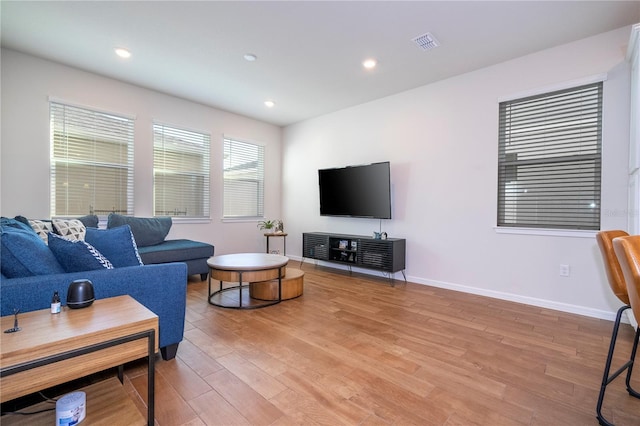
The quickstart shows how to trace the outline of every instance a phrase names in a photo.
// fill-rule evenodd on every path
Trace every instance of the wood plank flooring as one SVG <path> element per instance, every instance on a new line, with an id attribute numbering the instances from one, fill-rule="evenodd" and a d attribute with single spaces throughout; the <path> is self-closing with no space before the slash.
<path id="1" fill-rule="evenodd" d="M 610 322 L 494 299 L 397 281 L 394 288 L 384 279 L 332 270 L 306 263 L 302 268 L 305 272 L 304 296 L 264 309 L 241 311 L 212 307 L 206 302 L 207 282 L 192 281 L 188 286 L 185 338 L 179 348 L 177 358 L 169 362 L 158 359 L 156 372 L 156 425 L 204 425 L 596 425 L 595 408 L 613 323 Z M 640 425 L 640 401 L 627 395 L 622 376 L 609 385 L 603 412 L 619 426 Z M 135 363 L 125 368 L 125 385 L 144 415 L 146 394 L 146 369 L 144 363 Z M 622 365 L 630 353 L 633 329 L 625 324 L 620 333 L 614 368 Z M 637 368 L 631 385 L 640 390 L 640 373 Z"/>

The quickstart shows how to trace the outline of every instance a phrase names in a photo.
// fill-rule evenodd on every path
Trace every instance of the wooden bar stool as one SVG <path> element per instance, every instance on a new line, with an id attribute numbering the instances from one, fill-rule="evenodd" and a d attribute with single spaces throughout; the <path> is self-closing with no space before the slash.
<path id="1" fill-rule="evenodd" d="M 614 294 L 621 300 L 624 305 L 620 307 L 617 313 L 613 328 L 611 340 L 607 357 L 600 391 L 596 408 L 598 421 L 600 425 L 613 425 L 601 413 L 606 387 L 611 382 L 624 371 L 627 370 L 626 386 L 630 395 L 640 398 L 640 394 L 631 388 L 630 381 L 633 363 L 638 342 L 638 332 L 636 335 L 632 354 L 629 361 L 616 371 L 614 374 L 610 375 L 610 370 L 619 328 L 622 316 L 626 310 L 631 308 L 630 301 L 624 274 L 618 257 L 614 248 L 614 239 L 629 236 L 625 231 L 615 230 L 598 232 L 596 238 L 602 255 L 606 273 L 610 287 Z"/>
<path id="2" fill-rule="evenodd" d="M 623 279 L 627 292 L 626 296 L 637 322 L 640 318 L 640 236 L 624 236 L 614 237 L 612 243 L 617 260 L 623 275 Z M 640 398 L 640 394 L 631 387 L 630 382 L 635 358 L 640 338 L 640 327 L 638 327 L 635 334 L 633 346 L 629 360 L 617 371 L 607 381 L 605 385 L 609 383 L 625 370 L 627 371 L 626 380 L 626 387 L 629 394 L 634 397 Z M 613 425 L 603 417 L 600 411 L 602 402 L 599 397 L 598 415 L 598 419 L 601 425 Z M 604 391 L 600 392 L 604 397 Z M 607 363 L 610 364 L 610 358 Z"/>

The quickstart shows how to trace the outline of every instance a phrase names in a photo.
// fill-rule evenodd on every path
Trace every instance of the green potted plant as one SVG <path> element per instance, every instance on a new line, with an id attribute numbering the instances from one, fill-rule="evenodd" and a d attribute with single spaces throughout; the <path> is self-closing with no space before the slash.
<path id="1" fill-rule="evenodd" d="M 270 231 L 276 226 L 277 220 L 265 220 L 258 222 L 258 225 L 257 225 L 260 230 L 266 230 Z"/>

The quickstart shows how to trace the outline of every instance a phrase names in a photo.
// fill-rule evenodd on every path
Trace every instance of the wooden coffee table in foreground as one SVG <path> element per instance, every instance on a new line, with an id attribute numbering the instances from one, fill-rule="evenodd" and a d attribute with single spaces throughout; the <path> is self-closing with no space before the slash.
<path id="1" fill-rule="evenodd" d="M 237 309 L 252 309 L 269 306 L 279 303 L 282 299 L 282 280 L 285 275 L 285 268 L 289 259 L 282 255 L 258 253 L 240 253 L 215 256 L 208 259 L 207 263 L 210 269 L 208 284 L 208 302 L 213 305 L 221 307 Z M 250 297 L 248 293 L 249 285 L 243 286 L 243 283 L 261 282 L 272 280 L 277 280 L 278 296 L 275 300 L 259 301 Z M 211 283 L 212 279 L 220 281 L 219 289 L 212 292 Z M 223 282 L 239 283 L 225 288 Z"/>
<path id="2" fill-rule="evenodd" d="M 51 314 L 49 309 L 19 314 L 18 320 L 21 331 L 13 333 L 0 333 L 0 400 L 4 402 L 56 385 L 113 367 L 118 366 L 120 378 L 122 378 L 122 364 L 144 357 L 148 357 L 148 377 L 147 424 L 154 425 L 154 358 L 157 351 L 158 319 L 155 314 L 129 296 L 121 296 L 97 300 L 88 308 L 74 309 L 64 308 L 61 313 Z M 86 417 L 82 424 L 105 425 L 122 424 L 122 419 L 127 419 L 127 425 L 145 424 L 144 419 L 122 386 L 115 379 L 101 382 L 83 389 L 87 395 Z M 34 425 L 55 423 L 55 410 L 30 416 L 4 415 L 0 421 L 3 425 L 24 424 Z M 2 331 L 13 327 L 13 316 L 1 317 Z"/>

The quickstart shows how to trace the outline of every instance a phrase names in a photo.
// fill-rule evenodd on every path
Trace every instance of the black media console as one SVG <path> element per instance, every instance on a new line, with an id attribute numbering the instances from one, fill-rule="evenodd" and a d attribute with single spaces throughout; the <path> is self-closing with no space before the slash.
<path id="1" fill-rule="evenodd" d="M 307 258 L 343 264 L 390 273 L 401 271 L 406 280 L 404 273 L 405 265 L 406 240 L 397 238 L 379 239 L 369 237 L 353 235 L 313 232 L 311 233 L 303 233 L 303 259 Z"/>

